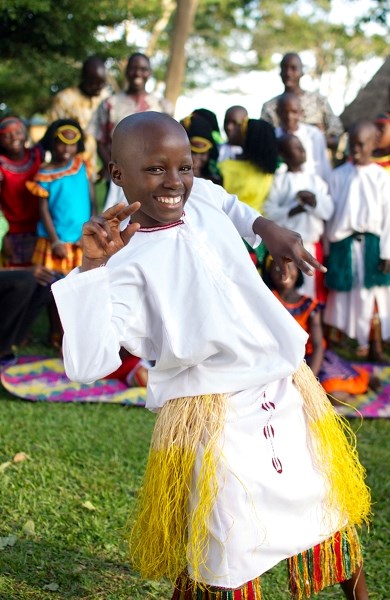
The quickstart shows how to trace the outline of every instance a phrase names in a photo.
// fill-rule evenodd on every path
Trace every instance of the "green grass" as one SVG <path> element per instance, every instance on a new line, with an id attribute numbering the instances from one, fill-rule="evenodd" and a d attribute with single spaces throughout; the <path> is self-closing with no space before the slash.
<path id="1" fill-rule="evenodd" d="M 12 397 L 4 390 L 0 391 L 0 600 L 44 600 L 48 599 L 103 600 L 167 600 L 172 596 L 170 583 L 142 581 L 128 564 L 124 534 L 126 522 L 142 477 L 155 416 L 142 409 L 105 405 L 60 404 L 23 402 Z M 364 422 L 357 433 L 361 458 L 367 469 L 369 483 L 372 488 L 375 515 L 371 531 L 364 535 L 366 573 L 372 600 L 388 600 L 390 596 L 390 574 L 388 566 L 390 553 L 389 527 L 390 519 L 389 496 L 390 422 L 382 420 Z M 263 577 L 264 600 L 281 600 L 288 598 L 285 565 L 280 565 Z M 340 589 L 336 587 L 322 592 L 318 598 L 339 599 L 343 597 Z M 25 452 L 29 459 L 1 468 L 19 452 Z M 92 503 L 94 511 L 82 505 L 87 502 Z M 358 428 L 358 421 L 353 421 L 354 428 Z"/>

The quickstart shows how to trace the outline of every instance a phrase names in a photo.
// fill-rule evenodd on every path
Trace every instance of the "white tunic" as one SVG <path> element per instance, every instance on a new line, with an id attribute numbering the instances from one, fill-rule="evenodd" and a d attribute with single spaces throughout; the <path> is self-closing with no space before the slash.
<path id="1" fill-rule="evenodd" d="M 390 192 L 390 175 L 381 167 L 373 163 L 365 166 L 356 166 L 351 163 L 346 163 L 333 171 L 330 183 L 330 191 L 335 203 L 335 211 L 326 228 L 327 236 L 330 242 L 341 241 L 356 232 L 362 233 L 368 232 L 380 237 L 380 259 L 390 259 L 390 212 L 389 208 Z M 359 345 L 368 345 L 371 320 L 376 300 L 382 329 L 382 337 L 386 339 L 390 338 L 390 286 L 378 286 L 368 289 L 364 287 L 364 241 L 360 242 L 353 240 L 352 252 L 354 279 L 354 287 L 348 293 L 330 290 L 324 315 L 325 322 L 343 331 L 350 337 L 358 340 Z"/>
<path id="2" fill-rule="evenodd" d="M 155 362 L 155 366 L 149 370 L 147 408 L 156 409 L 172 398 L 211 393 L 232 392 L 278 380 L 292 374 L 303 359 L 306 335 L 263 283 L 247 252 L 240 235 L 253 245 L 257 242 L 251 226 L 259 214 L 218 186 L 197 178 L 186 206 L 182 224 L 163 229 L 138 231 L 128 245 L 111 258 L 105 267 L 82 273 L 75 271 L 52 288 L 64 328 L 64 361 L 69 379 L 86 382 L 101 378 L 120 366 L 119 349 L 121 345 L 134 355 Z M 83 335 L 78 334 L 82 323 Z"/>
<path id="3" fill-rule="evenodd" d="M 221 441 L 222 457 L 218 462 L 220 491 L 209 521 L 209 552 L 202 572 L 204 583 L 235 589 L 282 560 L 318 543 L 335 532 L 324 513 L 324 485 L 313 465 L 308 447 L 308 436 L 301 398 L 291 380 L 291 376 L 303 359 L 307 335 L 263 283 L 249 256 L 240 235 L 253 245 L 257 241 L 251 227 L 258 214 L 216 185 L 201 179 L 195 181 L 182 221 L 168 228 L 138 231 L 127 246 L 109 260 L 107 266 L 79 274 L 77 270 L 52 287 L 64 328 L 64 357 L 66 372 L 71 379 L 88 382 L 112 372 L 120 363 L 118 352 L 121 345 L 136 355 L 156 362 L 149 372 L 147 407 L 155 411 L 171 398 L 221 392 L 228 392 L 228 408 Z M 192 491 L 190 503 L 196 502 L 196 486 Z M 193 482 L 202 456 L 200 447 Z"/>

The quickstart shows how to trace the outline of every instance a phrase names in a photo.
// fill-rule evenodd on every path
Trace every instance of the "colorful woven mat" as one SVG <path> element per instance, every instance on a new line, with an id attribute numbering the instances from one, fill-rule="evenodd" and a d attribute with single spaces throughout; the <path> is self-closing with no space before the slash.
<path id="1" fill-rule="evenodd" d="M 65 374 L 62 360 L 57 358 L 34 359 L 34 357 L 22 357 L 17 364 L 5 368 L 1 373 L 1 383 L 8 392 L 22 399 L 33 401 L 66 402 L 90 402 L 109 403 L 136 406 L 145 406 L 146 388 L 129 388 L 119 380 L 113 379 L 102 379 L 90 384 L 83 384 L 71 382 Z"/>
<path id="2" fill-rule="evenodd" d="M 347 405 L 337 404 L 336 409 L 339 414 L 349 417 L 358 417 L 361 415 L 366 418 L 390 418 L 390 365 L 358 364 L 362 366 L 381 381 L 382 385 L 378 392 L 369 389 L 367 393 L 354 396 L 353 399 L 349 400 Z"/>
<path id="3" fill-rule="evenodd" d="M 146 388 L 129 388 L 119 380 L 102 379 L 90 384 L 81 384 L 70 381 L 65 375 L 62 360 L 54 358 L 28 357 L 22 357 L 17 364 L 5 368 L 1 374 L 1 383 L 8 392 L 22 399 L 34 401 L 67 402 L 98 402 L 137 406 L 145 406 Z M 360 414 L 367 418 L 390 418 L 390 365 L 384 366 L 369 364 L 363 364 L 366 369 L 381 380 L 382 386 L 379 392 L 369 391 L 365 394 L 354 396 L 347 405 L 337 404 L 336 409 L 338 413 L 348 417 L 356 417 Z"/>

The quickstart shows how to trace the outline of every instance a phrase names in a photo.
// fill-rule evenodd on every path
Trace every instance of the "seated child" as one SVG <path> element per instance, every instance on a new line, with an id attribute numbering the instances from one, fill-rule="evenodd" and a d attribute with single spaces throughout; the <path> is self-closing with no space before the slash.
<path id="1" fill-rule="evenodd" d="M 35 319 L 44 307 L 53 301 L 50 286 L 55 280 L 54 273 L 44 267 L 14 267 L 0 268 L 0 369 L 8 366 L 17 362 L 17 357 L 15 353 L 15 346 L 19 346 L 28 336 Z M 8 230 L 8 223 L 0 210 L 0 252 L 4 237 Z"/>
<path id="2" fill-rule="evenodd" d="M 331 168 L 327 152 L 326 139 L 324 134 L 318 127 L 304 123 L 302 120 L 302 114 L 301 100 L 296 94 L 289 92 L 285 92 L 277 99 L 277 113 L 281 125 L 276 128 L 276 136 L 280 137 L 287 132 L 297 136 L 301 141 L 306 152 L 306 162 L 304 168 L 308 173 L 314 173 L 320 176 L 324 181 L 328 182 L 331 172 Z"/>
<path id="3" fill-rule="evenodd" d="M 218 161 L 221 162 L 230 159 L 234 160 L 238 156 L 242 154 L 244 141 L 243 134 L 243 124 L 248 118 L 248 114 L 247 109 L 241 106 L 233 106 L 228 108 L 225 114 L 224 121 L 224 128 L 227 138 L 227 142 L 222 144 L 219 149 L 219 154 Z"/>
<path id="4" fill-rule="evenodd" d="M 324 232 L 324 221 L 328 220 L 333 213 L 333 203 L 326 184 L 318 175 L 305 171 L 304 167 L 306 163 L 306 152 L 299 138 L 291 134 L 284 134 L 278 141 L 279 153 L 287 167 L 287 171 L 277 172 L 263 210 L 265 216 L 275 221 L 280 225 L 291 229 L 299 233 L 307 250 L 323 263 L 323 255 L 321 239 Z M 303 276 L 302 294 L 317 298 L 321 303 L 325 303 L 326 297 L 323 274 L 317 272 L 315 277 Z"/>
<path id="5" fill-rule="evenodd" d="M 327 393 L 337 400 L 345 401 L 353 395 L 366 393 L 369 387 L 376 390 L 380 387 L 379 379 L 369 374 L 363 367 L 353 366 L 335 353 L 327 349 L 322 329 L 321 314 L 321 309 L 318 301 L 308 296 L 300 294 L 299 289 L 302 285 L 303 275 L 293 262 L 288 264 L 288 277 L 283 279 L 280 269 L 269 254 L 265 259 L 262 274 L 263 280 L 286 309 L 309 335 L 306 345 L 305 359 Z"/>

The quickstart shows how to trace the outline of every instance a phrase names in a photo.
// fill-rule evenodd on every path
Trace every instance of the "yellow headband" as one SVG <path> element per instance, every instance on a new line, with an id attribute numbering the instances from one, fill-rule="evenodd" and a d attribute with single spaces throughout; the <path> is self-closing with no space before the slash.
<path id="1" fill-rule="evenodd" d="M 198 136 L 193 136 L 190 141 L 191 143 L 191 151 L 195 153 L 204 153 L 208 151 L 212 148 L 213 144 L 208 140 L 205 138 Z M 192 144 L 197 142 L 200 146 L 196 146 Z"/>
<path id="2" fill-rule="evenodd" d="M 81 133 L 78 128 L 72 125 L 62 125 L 57 129 L 55 133 L 55 137 L 57 137 L 65 144 L 69 145 L 78 143 L 81 138 Z M 64 134 L 65 132 L 69 132 L 73 134 L 73 138 L 67 138 Z"/>

